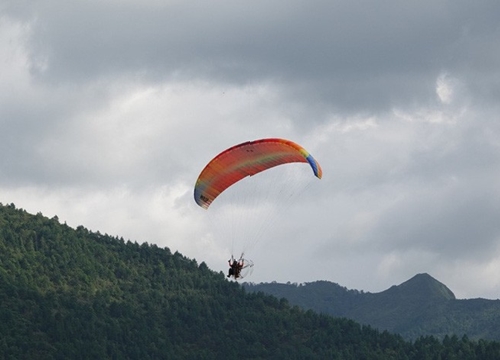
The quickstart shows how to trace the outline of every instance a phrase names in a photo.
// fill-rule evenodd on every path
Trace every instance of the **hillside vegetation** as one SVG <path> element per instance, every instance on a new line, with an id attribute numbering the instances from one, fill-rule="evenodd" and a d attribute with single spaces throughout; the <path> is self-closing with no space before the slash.
<path id="1" fill-rule="evenodd" d="M 56 217 L 49 219 L 40 214 L 32 215 L 11 205 L 0 206 L 0 359 L 221 359 L 435 359 L 450 358 L 471 359 L 500 359 L 500 343 L 486 341 L 471 341 L 466 338 L 450 337 L 440 341 L 433 337 L 424 337 L 409 343 L 399 336 L 360 325 L 351 320 L 334 318 L 290 306 L 286 300 L 259 293 L 248 293 L 238 284 L 226 280 L 224 274 L 211 271 L 206 265 L 153 245 L 141 244 L 89 231 L 80 225 L 76 230 L 60 223 Z"/>

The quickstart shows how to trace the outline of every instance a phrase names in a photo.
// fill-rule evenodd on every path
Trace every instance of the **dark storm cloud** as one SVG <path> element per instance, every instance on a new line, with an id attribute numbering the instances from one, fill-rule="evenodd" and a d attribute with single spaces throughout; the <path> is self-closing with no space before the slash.
<path id="1" fill-rule="evenodd" d="M 229 1 L 153 3 L 149 5 L 138 2 L 79 2 L 66 5 L 56 1 L 32 3 L 34 56 L 46 58 L 49 66 L 39 76 L 46 81 L 84 81 L 104 75 L 127 73 L 148 76 L 152 82 L 174 78 L 202 78 L 237 84 L 271 80 L 289 89 L 289 95 L 305 101 L 311 101 L 331 109 L 358 111 L 370 111 L 415 102 L 429 102 L 433 97 L 433 83 L 442 70 L 465 72 L 463 77 L 473 77 L 485 63 L 493 67 L 500 53 L 498 45 L 491 47 L 499 30 L 493 14 L 500 9 L 496 2 L 466 3 L 431 1 L 403 3 L 396 1 L 370 2 L 325 1 L 307 2 L 302 1 L 254 2 Z M 486 92 L 497 92 L 496 84 L 488 86 L 477 84 Z"/>

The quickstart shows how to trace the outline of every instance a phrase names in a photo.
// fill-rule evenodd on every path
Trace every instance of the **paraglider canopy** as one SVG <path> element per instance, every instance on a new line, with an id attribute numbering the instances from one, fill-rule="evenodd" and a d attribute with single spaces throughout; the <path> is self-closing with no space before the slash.
<path id="1" fill-rule="evenodd" d="M 289 140 L 277 138 L 268 138 L 242 143 L 225 150 L 218 155 L 209 162 L 202 171 L 197 179 L 194 191 L 194 197 L 197 204 L 203 208 L 207 209 L 214 200 L 223 192 L 232 185 L 246 177 L 251 176 L 271 168 L 284 164 L 297 162 L 308 163 L 311 167 L 315 176 L 321 180 L 322 174 L 322 170 L 318 162 L 301 146 Z"/>

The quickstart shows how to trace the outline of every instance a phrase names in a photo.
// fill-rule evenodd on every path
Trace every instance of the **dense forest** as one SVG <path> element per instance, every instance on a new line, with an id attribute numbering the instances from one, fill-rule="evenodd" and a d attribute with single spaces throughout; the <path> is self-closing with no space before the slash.
<path id="1" fill-rule="evenodd" d="M 347 319 L 336 318 L 291 306 L 287 301 L 260 292 L 249 293 L 239 284 L 226 280 L 224 274 L 211 271 L 204 263 L 198 263 L 168 249 L 89 231 L 82 226 L 75 229 L 60 223 L 56 217 L 49 219 L 40 214 L 32 215 L 12 205 L 0 205 L 0 358 L 5 359 L 216 359 L 223 358 L 270 359 L 500 359 L 500 343 L 486 340 L 471 341 L 466 337 L 448 336 L 441 340 L 431 336 L 420 337 L 414 341 L 405 341 L 401 336 L 379 331 Z"/>

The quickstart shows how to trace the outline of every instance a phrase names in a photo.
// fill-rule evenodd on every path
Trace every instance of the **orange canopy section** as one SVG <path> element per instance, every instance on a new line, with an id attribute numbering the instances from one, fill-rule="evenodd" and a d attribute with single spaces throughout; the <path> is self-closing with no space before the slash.
<path id="1" fill-rule="evenodd" d="M 202 171 L 197 179 L 194 191 L 194 197 L 197 204 L 203 208 L 207 209 L 210 205 L 224 190 L 246 177 L 254 175 L 258 173 L 282 164 L 300 162 L 305 163 L 309 163 L 315 176 L 321 179 L 322 175 L 322 171 L 318 162 L 301 146 L 291 141 L 277 138 L 271 138 L 246 142 L 232 147 L 224 151 L 211 160 Z"/>

